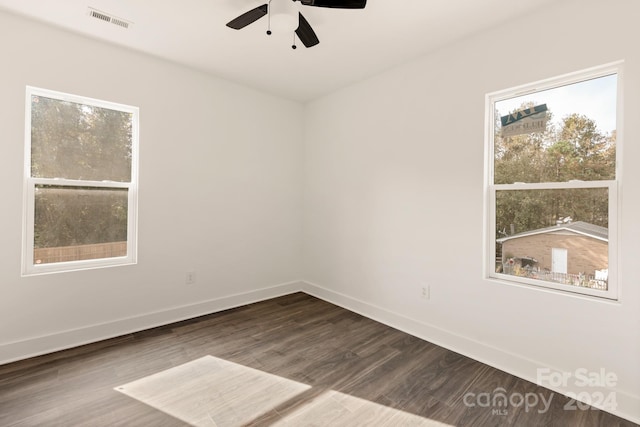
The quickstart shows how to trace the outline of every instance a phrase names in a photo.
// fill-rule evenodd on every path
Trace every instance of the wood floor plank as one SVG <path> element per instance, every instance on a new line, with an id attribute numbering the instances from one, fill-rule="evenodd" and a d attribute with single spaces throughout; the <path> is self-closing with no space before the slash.
<path id="1" fill-rule="evenodd" d="M 240 407 L 250 408 L 253 401 L 263 409 L 242 425 L 263 426 L 405 426 L 533 426 L 628 427 L 634 424 L 602 411 L 592 409 L 566 411 L 567 398 L 466 357 L 302 293 L 289 295 L 68 350 L 0 366 L 0 425 L 4 427 L 55 426 L 160 426 L 213 425 L 217 427 L 238 425 L 240 417 L 224 406 L 224 399 L 235 399 Z M 280 378 L 286 383 L 303 385 L 302 390 L 279 400 L 271 380 L 246 381 L 246 375 L 231 375 L 213 391 L 212 386 L 198 385 L 198 402 L 191 402 L 193 389 L 174 376 L 166 386 L 157 386 L 162 396 L 158 409 L 138 398 L 122 394 L 116 388 L 181 369 L 203 357 L 235 364 L 240 371 L 268 374 L 266 378 Z M 544 412 L 514 407 L 500 413 L 486 407 L 468 405 L 464 396 L 497 390 L 504 389 L 506 393 L 535 393 L 552 398 L 549 410 Z M 175 403 L 198 405 L 199 421 L 187 421 L 173 415 L 169 407 Z M 245 378 L 241 384 L 233 378 Z"/>

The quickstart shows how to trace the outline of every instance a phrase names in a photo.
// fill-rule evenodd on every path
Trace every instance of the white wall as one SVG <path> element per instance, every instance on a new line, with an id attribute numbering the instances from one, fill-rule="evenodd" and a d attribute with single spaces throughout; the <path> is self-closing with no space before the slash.
<path id="1" fill-rule="evenodd" d="M 160 60 L 0 12 L 0 129 L 0 196 L 0 362 L 189 317 L 299 289 L 300 270 L 302 105 L 258 92 Z M 138 265 L 24 278 L 20 276 L 25 85 L 34 86 L 138 106 L 141 112 L 139 226 Z M 196 285 L 185 286 L 186 270 L 196 270 Z"/>
<path id="2" fill-rule="evenodd" d="M 639 5 L 635 0 L 567 0 L 516 22 L 509 23 L 311 103 L 307 108 L 181 67 L 0 12 L 0 183 L 3 201 L 0 218 L 0 362 L 221 309 L 300 288 L 533 381 L 536 367 L 549 367 L 564 371 L 603 368 L 618 375 L 619 414 L 640 421 L 640 290 L 635 267 L 640 256 L 640 131 L 634 127 L 640 114 L 640 52 L 637 48 Z M 482 279 L 484 99 L 485 93 L 621 59 L 626 59 L 624 149 L 620 265 L 623 295 L 619 304 L 488 282 Z M 20 277 L 25 84 L 140 106 L 141 112 L 139 263 L 134 266 L 24 278 Z M 185 271 L 196 269 L 197 284 L 184 286 Z M 430 285 L 431 300 L 418 297 L 422 285 Z"/>
<path id="3" fill-rule="evenodd" d="M 307 108 L 305 146 L 304 270 L 309 292 L 534 381 L 537 367 L 550 367 L 570 374 L 580 367 L 594 372 L 602 368 L 617 375 L 618 413 L 640 420 L 640 290 L 637 267 L 640 256 L 640 134 L 637 124 L 640 113 L 640 27 L 636 22 L 640 14 L 640 3 L 634 0 L 569 0 L 463 41 L 311 103 Z M 625 59 L 623 184 L 620 242 L 621 302 L 615 303 L 487 281 L 482 279 L 485 93 L 491 92 L 619 60 Z M 420 287 L 430 285 L 431 300 L 420 299 Z"/>

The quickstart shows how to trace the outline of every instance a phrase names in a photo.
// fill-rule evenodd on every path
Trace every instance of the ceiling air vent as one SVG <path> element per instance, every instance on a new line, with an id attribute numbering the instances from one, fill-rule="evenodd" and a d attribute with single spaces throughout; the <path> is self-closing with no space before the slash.
<path id="1" fill-rule="evenodd" d="M 122 27 L 127 29 L 129 26 L 129 22 L 116 18 L 112 18 L 111 21 L 111 23 Z"/>
<path id="2" fill-rule="evenodd" d="M 96 19 L 119 26 L 123 28 L 128 29 L 131 24 L 131 22 L 114 16 L 98 10 L 89 7 L 89 16 Z"/>

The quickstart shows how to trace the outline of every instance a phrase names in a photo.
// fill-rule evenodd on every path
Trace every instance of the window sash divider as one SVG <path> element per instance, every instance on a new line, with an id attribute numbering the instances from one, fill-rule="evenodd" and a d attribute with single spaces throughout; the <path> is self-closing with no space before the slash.
<path id="1" fill-rule="evenodd" d="M 557 182 L 533 183 L 494 184 L 490 185 L 490 189 L 494 191 L 507 190 L 534 190 L 557 189 L 570 189 L 593 188 L 610 188 L 618 184 L 616 180 L 602 180 L 600 181 L 579 181 Z"/>
<path id="2" fill-rule="evenodd" d="M 28 180 L 31 185 L 36 186 L 41 185 L 52 186 L 75 187 L 84 187 L 107 188 L 115 188 L 128 189 L 132 187 L 131 182 L 103 181 L 80 180 L 51 178 L 29 178 Z"/>

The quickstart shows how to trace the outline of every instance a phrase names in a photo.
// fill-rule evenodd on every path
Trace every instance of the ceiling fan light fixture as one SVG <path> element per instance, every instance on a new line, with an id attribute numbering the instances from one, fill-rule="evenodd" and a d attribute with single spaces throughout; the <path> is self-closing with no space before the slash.
<path id="1" fill-rule="evenodd" d="M 298 29 L 300 8 L 298 3 L 290 0 L 273 0 L 269 3 L 270 21 L 270 28 L 275 34 L 284 33 L 291 33 Z"/>

